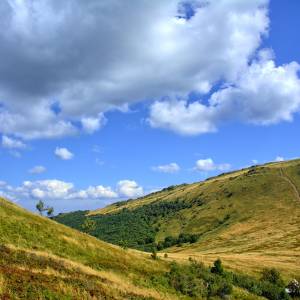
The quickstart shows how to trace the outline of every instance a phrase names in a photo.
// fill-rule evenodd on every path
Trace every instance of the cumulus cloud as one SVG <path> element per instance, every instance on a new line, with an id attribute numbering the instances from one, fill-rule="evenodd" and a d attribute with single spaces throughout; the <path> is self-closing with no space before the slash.
<path id="1" fill-rule="evenodd" d="M 226 171 L 230 169 L 231 167 L 231 165 L 226 163 L 222 164 L 217 164 L 210 158 L 206 158 L 208 159 L 203 159 L 197 160 L 194 168 L 195 170 L 203 172 L 208 172 L 217 170 L 220 171 Z"/>
<path id="2" fill-rule="evenodd" d="M 144 193 L 143 188 L 134 181 L 130 180 L 123 180 L 118 182 L 115 189 L 109 186 L 98 185 L 94 186 L 90 186 L 85 189 L 78 189 L 73 183 L 55 179 L 49 179 L 45 180 L 29 181 L 24 181 L 20 186 L 14 187 L 3 181 L 0 181 L 0 195 L 16 201 L 19 200 L 35 200 L 39 199 L 55 201 L 64 200 L 105 200 L 130 198 L 142 196 Z"/>
<path id="3" fill-rule="evenodd" d="M 144 193 L 143 187 L 139 186 L 135 181 L 131 180 L 122 180 L 118 182 L 117 186 L 117 190 L 119 194 L 121 197 L 125 197 L 134 198 L 142 196 Z"/>
<path id="4" fill-rule="evenodd" d="M 2 145 L 4 148 L 11 149 L 22 149 L 26 148 L 26 146 L 22 141 L 17 139 L 11 138 L 5 135 L 3 135 L 2 138 Z"/>
<path id="5" fill-rule="evenodd" d="M 91 134 L 98 130 L 105 124 L 106 120 L 103 114 L 99 114 L 99 116 L 97 117 L 85 117 L 81 119 L 81 123 L 84 130 L 85 131 L 90 134 Z"/>
<path id="6" fill-rule="evenodd" d="M 151 106 L 149 122 L 152 127 L 158 127 L 168 129 L 186 135 L 193 135 L 216 131 L 218 125 L 227 121 L 233 120 L 260 125 L 266 125 L 273 124 L 283 121 L 292 121 L 294 113 L 299 112 L 300 108 L 300 81 L 298 75 L 300 68 L 299 64 L 295 62 L 281 66 L 276 66 L 274 61 L 267 56 L 265 51 L 261 51 L 259 59 L 253 62 L 232 84 L 228 84 L 221 89 L 211 95 L 207 105 L 197 101 L 189 104 L 186 100 L 176 100 L 161 102 L 156 102 Z"/>
<path id="7" fill-rule="evenodd" d="M 82 129 L 90 134 L 102 126 L 101 113 L 114 109 L 126 110 L 128 104 L 146 99 L 162 99 L 166 96 L 173 98 L 186 96 L 189 92 L 208 93 L 215 83 L 221 81 L 234 82 L 240 73 L 247 68 L 249 61 L 261 43 L 262 37 L 267 34 L 268 22 L 267 0 L 254 0 L 250 1 L 238 0 L 229 1 L 195 0 L 185 1 L 193 12 L 193 16 L 188 18 L 186 9 L 181 0 L 171 0 L 155 1 L 141 0 L 125 1 L 115 0 L 97 1 L 67 0 L 63 2 L 56 0 L 34 1 L 2 0 L 0 7 L 0 56 L 5 57 L 0 66 L 0 131 L 6 135 L 13 134 L 26 139 L 43 138 L 50 138 L 76 134 Z M 215 126 L 208 122 L 201 122 L 202 130 L 191 129 L 191 123 L 186 128 L 175 130 L 183 133 L 190 132 L 194 133 L 214 130 Z M 185 120 L 195 117 L 194 108 L 200 115 L 206 109 L 198 105 L 189 107 L 185 104 L 186 112 Z M 155 127 L 162 127 L 157 119 L 151 123 Z"/>
<path id="8" fill-rule="evenodd" d="M 169 164 L 156 166 L 151 168 L 155 171 L 165 173 L 175 173 L 179 171 L 180 170 L 180 166 L 176 163 L 171 163 Z"/>
<path id="9" fill-rule="evenodd" d="M 40 165 L 36 166 L 30 169 L 29 172 L 29 173 L 34 174 L 40 174 L 46 172 L 46 168 L 43 166 Z"/>
<path id="10" fill-rule="evenodd" d="M 61 148 L 57 147 L 54 152 L 56 156 L 63 160 L 71 160 L 74 156 L 75 155 L 66 148 Z"/>

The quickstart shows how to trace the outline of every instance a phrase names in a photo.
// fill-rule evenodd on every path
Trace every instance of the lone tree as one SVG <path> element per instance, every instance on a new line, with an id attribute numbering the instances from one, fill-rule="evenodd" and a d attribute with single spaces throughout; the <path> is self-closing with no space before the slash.
<path id="1" fill-rule="evenodd" d="M 219 259 L 218 259 L 214 262 L 214 266 L 211 268 L 211 272 L 217 274 L 221 275 L 225 272 L 224 271 L 221 260 Z"/>
<path id="2" fill-rule="evenodd" d="M 54 208 L 52 207 L 45 207 L 45 205 L 43 201 L 42 200 L 38 200 L 40 201 L 36 204 L 36 209 L 39 211 L 40 215 L 43 215 L 44 210 L 45 211 L 47 212 L 47 216 L 50 217 L 52 216 L 54 212 Z"/>
<path id="3" fill-rule="evenodd" d="M 48 207 L 47 210 L 47 215 L 48 217 L 52 217 L 54 212 L 54 208 L 52 207 Z"/>
<path id="4" fill-rule="evenodd" d="M 155 250 L 154 246 L 151 254 L 151 258 L 154 260 L 156 260 L 158 258 L 156 248 Z"/>
<path id="5" fill-rule="evenodd" d="M 45 206 L 43 201 L 42 200 L 38 200 L 40 201 L 36 204 L 36 209 L 39 211 L 40 215 L 43 215 L 43 211 L 45 210 Z"/>

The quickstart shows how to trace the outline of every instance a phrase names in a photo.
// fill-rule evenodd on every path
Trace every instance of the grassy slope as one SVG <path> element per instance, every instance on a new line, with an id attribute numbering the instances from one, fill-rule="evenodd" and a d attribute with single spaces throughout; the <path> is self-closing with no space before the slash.
<path id="1" fill-rule="evenodd" d="M 150 278 L 162 278 L 169 267 L 169 263 L 162 260 L 151 260 L 148 254 L 132 250 L 124 250 L 118 247 L 103 242 L 95 238 L 72 229 L 48 219 L 31 213 L 4 199 L 0 198 L 0 299 L 45 299 L 49 300 L 120 299 L 160 300 L 193 299 L 177 292 L 162 282 L 154 280 Z M 230 299 L 235 300 L 257 300 L 264 299 L 235 286 Z"/>
<path id="2" fill-rule="evenodd" d="M 120 248 L 100 241 L 94 238 L 40 216 L 32 214 L 5 200 L 0 198 L 0 299 L 116 299 L 180 299 L 175 295 L 151 286 L 150 277 L 163 272 L 167 269 L 167 264 L 162 261 L 152 261 L 148 255 L 132 250 L 125 251 Z"/>
<path id="3" fill-rule="evenodd" d="M 288 278 L 300 275 L 300 199 L 299 194 L 300 188 L 300 160 L 269 164 L 252 169 L 246 169 L 221 176 L 199 183 L 179 186 L 171 190 L 165 190 L 121 205 L 115 204 L 102 209 L 90 212 L 89 215 L 104 214 L 115 212 L 125 207 L 131 209 L 157 201 L 172 201 L 179 199 L 196 203 L 191 209 L 185 209 L 168 218 L 163 218 L 159 221 L 160 227 L 156 240 L 158 241 L 169 235 L 175 236 L 182 232 L 187 233 L 200 233 L 201 237 L 197 243 L 180 247 L 174 247 L 164 251 L 170 253 L 169 257 L 179 259 L 185 259 L 190 256 L 209 262 L 217 256 L 222 258 L 226 265 L 237 269 L 254 273 L 267 266 L 275 266 Z M 197 206 L 197 200 L 204 204 Z"/>

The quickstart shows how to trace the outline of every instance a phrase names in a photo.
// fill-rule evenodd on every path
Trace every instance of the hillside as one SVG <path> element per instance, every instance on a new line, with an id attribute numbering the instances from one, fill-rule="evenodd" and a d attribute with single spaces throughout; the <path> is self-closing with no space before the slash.
<path id="1" fill-rule="evenodd" d="M 96 221 L 96 228 L 90 233 L 99 238 L 113 243 L 148 251 L 154 246 L 163 253 L 168 252 L 169 257 L 180 260 L 186 260 L 189 256 L 210 263 L 217 257 L 221 257 L 227 267 L 255 274 L 264 267 L 275 267 L 282 271 L 286 278 L 299 276 L 300 272 L 300 159 L 291 161 L 255 166 L 215 177 L 202 182 L 186 185 L 173 186 L 136 200 L 130 200 L 113 204 L 105 208 L 94 211 L 84 211 L 58 215 L 56 220 L 80 230 L 83 223 L 87 218 Z"/>
<path id="2" fill-rule="evenodd" d="M 176 299 L 180 298 L 163 288 L 151 286 L 151 277 L 166 271 L 168 265 L 162 261 L 151 260 L 149 256 L 135 251 L 124 250 L 118 247 L 105 243 L 85 234 L 81 233 L 38 215 L 32 214 L 0 197 L 0 299 L 125 299 Z"/>
<path id="3" fill-rule="evenodd" d="M 104 299 L 154 300 L 199 299 L 221 299 L 230 294 L 230 299 L 237 300 L 289 299 L 284 291 L 284 284 L 281 279 L 277 284 L 268 280 L 263 281 L 238 273 L 229 272 L 216 263 L 214 269 L 192 260 L 184 264 L 170 263 L 168 258 L 154 259 L 147 253 L 117 247 L 38 215 L 29 212 L 4 199 L 0 198 L 0 299 L 6 300 L 13 299 L 65 300 Z"/>

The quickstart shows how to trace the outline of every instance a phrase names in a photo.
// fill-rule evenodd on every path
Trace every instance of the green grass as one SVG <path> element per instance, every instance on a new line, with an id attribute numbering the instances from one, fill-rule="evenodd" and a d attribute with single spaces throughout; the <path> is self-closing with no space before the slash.
<path id="1" fill-rule="evenodd" d="M 297 276 L 300 272 L 300 199 L 299 195 L 300 187 L 300 160 L 294 160 L 280 163 L 271 163 L 261 166 L 252 167 L 222 175 L 195 184 L 174 186 L 138 199 L 116 203 L 99 210 L 87 212 L 86 217 L 102 220 L 115 218 L 115 230 L 109 233 L 109 240 L 104 234 L 96 235 L 101 239 L 118 244 L 120 240 L 127 242 L 132 247 L 147 250 L 142 243 L 137 245 L 139 238 L 144 239 L 144 234 L 135 228 L 146 228 L 140 221 L 141 213 L 148 217 L 148 211 L 153 205 L 178 202 L 184 203 L 186 207 L 167 214 L 160 213 L 148 223 L 146 232 L 151 234 L 157 244 L 169 236 L 176 238 L 182 233 L 199 235 L 198 242 L 191 244 L 186 243 L 181 245 L 162 250 L 164 252 L 168 251 L 173 259 L 185 259 L 190 256 L 209 263 L 217 256 L 221 257 L 227 265 L 234 269 L 256 274 L 264 267 L 276 267 L 281 270 L 287 279 Z M 126 215 L 132 215 L 135 222 L 129 240 L 118 227 L 118 221 L 115 217 L 122 218 Z M 62 216 L 60 220 L 62 223 L 66 217 L 72 218 L 72 214 Z M 103 226 L 98 228 L 103 233 Z M 138 214 L 140 218 L 135 218 Z"/>
<path id="2" fill-rule="evenodd" d="M 105 243 L 93 237 L 62 225 L 54 221 L 29 212 L 4 199 L 0 198 L 0 299 L 45 299 L 49 300 L 98 299 L 166 300 L 187 299 L 203 299 L 195 294 L 189 294 L 173 285 L 169 277 L 171 265 L 168 259 L 151 259 L 149 254 L 129 249 L 125 250 L 119 247 Z M 246 291 L 234 287 L 231 299 L 261 299 Z M 196 276 L 192 281 L 196 284 L 205 279 Z M 210 282 L 218 283 L 217 277 L 210 275 Z M 202 292 L 205 296 L 207 287 L 201 285 Z M 204 268 L 203 274 L 210 274 L 209 268 Z M 210 299 L 221 299 L 217 295 Z M 183 266 L 182 270 L 188 269 Z"/>

